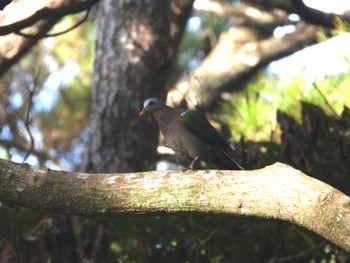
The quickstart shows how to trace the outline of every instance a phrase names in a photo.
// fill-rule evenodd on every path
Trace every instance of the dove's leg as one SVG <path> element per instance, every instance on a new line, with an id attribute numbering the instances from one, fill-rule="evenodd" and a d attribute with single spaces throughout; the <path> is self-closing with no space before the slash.
<path id="1" fill-rule="evenodd" d="M 191 163 L 187 169 L 188 170 L 194 170 L 194 165 L 199 161 L 199 157 L 198 156 L 194 158 Z"/>

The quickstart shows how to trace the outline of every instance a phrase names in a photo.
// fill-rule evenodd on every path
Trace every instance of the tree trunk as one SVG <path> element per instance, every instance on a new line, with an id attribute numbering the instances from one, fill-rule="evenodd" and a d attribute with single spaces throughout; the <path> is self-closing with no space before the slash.
<path id="1" fill-rule="evenodd" d="M 148 97 L 153 96 L 165 97 L 165 86 L 167 75 L 192 7 L 193 0 L 180 0 L 176 1 L 164 0 L 158 0 L 154 1 L 146 0 L 119 1 L 115 0 L 105 0 L 100 3 L 97 20 L 98 30 L 94 75 L 94 90 L 92 104 L 91 122 L 89 143 L 82 170 L 94 172 L 113 172 L 140 171 L 156 159 L 156 147 L 158 143 L 158 129 L 151 118 L 139 119 L 138 113 L 141 109 L 143 100 Z M 89 227 L 84 227 L 83 218 L 76 218 L 74 224 L 82 226 L 81 234 L 74 237 L 82 244 L 95 243 L 95 229 L 99 229 L 101 243 L 107 243 L 107 247 L 93 247 L 94 252 L 86 246 L 73 249 L 88 258 L 101 262 L 107 260 L 110 246 L 104 224 L 98 220 L 90 220 Z M 69 231 L 74 232 L 73 225 L 68 225 Z M 72 222 L 73 218 L 65 221 Z"/>
<path id="2" fill-rule="evenodd" d="M 137 117 L 144 99 L 151 96 L 165 97 L 165 84 L 170 65 L 176 50 L 176 44 L 172 40 L 182 34 L 184 25 L 190 12 L 183 16 L 177 34 L 172 34 L 170 29 L 174 17 L 170 5 L 171 1 L 158 0 L 154 1 L 123 1 L 106 0 L 101 3 L 98 15 L 98 38 L 95 62 L 95 76 L 93 102 L 91 119 L 90 142 L 85 162 L 84 170 L 97 172 L 136 171 L 143 170 L 150 161 L 154 161 L 156 156 L 156 147 L 158 143 L 158 130 L 153 120 L 149 118 L 141 120 Z M 186 10 L 191 10 L 191 1 L 187 1 Z"/>

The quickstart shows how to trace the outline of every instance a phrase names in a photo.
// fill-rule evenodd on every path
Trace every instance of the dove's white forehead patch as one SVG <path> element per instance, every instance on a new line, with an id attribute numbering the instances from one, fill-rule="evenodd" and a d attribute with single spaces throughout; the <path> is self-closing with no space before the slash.
<path id="1" fill-rule="evenodd" d="M 160 104 L 161 102 L 159 98 L 155 97 L 152 97 L 147 99 L 144 101 L 144 105 L 143 103 L 144 108 L 150 105 L 156 104 Z"/>

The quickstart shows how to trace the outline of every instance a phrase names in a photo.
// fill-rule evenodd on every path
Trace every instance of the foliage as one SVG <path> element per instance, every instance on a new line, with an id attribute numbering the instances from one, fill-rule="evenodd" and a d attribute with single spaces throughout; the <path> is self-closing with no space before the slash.
<path id="1" fill-rule="evenodd" d="M 302 170 L 306 173 L 330 184 L 346 193 L 350 194 L 350 179 L 348 175 L 350 160 L 349 116 L 350 98 L 348 90 L 350 78 L 350 74 L 341 74 L 337 76 L 327 77 L 315 83 L 305 83 L 305 77 L 293 77 L 291 82 L 285 83 L 276 77 L 267 79 L 263 76 L 258 77 L 257 81 L 249 85 L 247 89 L 233 96 L 229 102 L 222 104 L 220 119 L 231 127 L 233 131 L 240 129 L 241 133 L 231 132 L 236 140 L 241 136 L 246 140 L 256 142 L 260 145 L 260 149 L 250 152 L 245 158 L 258 153 L 264 153 L 262 165 L 280 161 L 286 162 Z"/>
<path id="2" fill-rule="evenodd" d="M 291 82 L 285 83 L 276 76 L 268 79 L 264 76 L 259 76 L 255 82 L 250 84 L 246 90 L 232 96 L 231 100 L 222 104 L 220 113 L 214 118 L 228 125 L 233 132 L 239 130 L 242 133 L 232 132 L 233 137 L 240 140 L 235 143 L 235 147 L 244 159 L 245 167 L 256 167 L 256 160 L 250 163 L 252 156 L 262 155 L 261 166 L 278 161 L 286 162 L 321 180 L 330 184 L 347 194 L 350 194 L 350 179 L 349 174 L 350 166 L 350 98 L 348 90 L 350 78 L 350 74 L 341 74 L 337 76 L 327 77 L 315 83 L 306 84 L 305 78 L 293 77 Z M 312 250 L 303 257 L 304 261 L 299 258 L 291 259 L 292 262 L 308 262 L 307 257 L 312 263 L 345 257 L 343 253 L 332 246 L 325 243 L 308 231 L 302 231 L 291 225 L 283 224 L 283 232 L 280 223 L 267 222 L 248 226 L 262 237 L 261 229 L 277 230 L 276 234 L 283 239 L 276 242 L 275 235 L 266 237 L 265 243 L 273 244 L 271 248 L 264 247 L 270 252 L 282 242 L 287 247 L 277 249 L 276 255 L 264 260 L 274 262 L 274 257 L 283 258 L 285 254 L 277 254 L 283 251 L 290 251 L 286 254 L 293 254 L 308 247 L 319 247 L 318 249 Z M 260 146 L 253 149 L 247 146 L 249 142 L 255 143 Z M 241 260 L 249 261 L 249 256 L 245 255 Z M 261 260 L 264 256 L 254 254 Z M 300 243 L 300 237 L 304 240 L 305 244 Z M 225 262 L 224 256 L 219 262 Z M 239 241 L 246 240 L 247 235 Z M 243 248 L 235 250 L 242 251 Z"/>
<path id="3" fill-rule="evenodd" d="M 257 78 L 255 82 L 250 83 L 246 89 L 236 94 L 227 102 L 222 104 L 221 110 L 218 115 L 222 121 L 227 123 L 231 127 L 233 138 L 237 140 L 242 136 L 250 140 L 257 141 L 266 141 L 270 140 L 271 136 L 278 141 L 278 134 L 274 137 L 273 131 L 275 130 L 277 122 L 276 115 L 278 109 L 286 112 L 295 117 L 300 124 L 302 120 L 302 102 L 307 102 L 319 106 L 327 114 L 335 115 L 340 115 L 345 105 L 350 108 L 350 95 L 347 91 L 350 83 L 350 74 L 342 74 L 337 76 L 327 77 L 314 83 L 306 83 L 306 76 L 294 76 L 289 82 L 279 79 L 278 76 L 272 76 L 268 78 L 262 75 Z M 239 130 L 240 133 L 234 132 Z"/>
<path id="4" fill-rule="evenodd" d="M 27 161 L 33 165 L 48 166 L 56 168 L 74 169 L 81 161 L 80 157 L 82 150 L 84 132 L 89 123 L 90 101 L 92 89 L 92 65 L 95 33 L 93 24 L 89 22 L 84 26 L 59 37 L 45 39 L 27 56 L 4 76 L 1 87 L 4 96 L 0 107 L 4 124 L 1 148 L 5 155 L 10 159 L 21 162 L 28 151 L 32 153 Z M 66 17 L 53 30 L 59 31 L 74 24 L 79 18 Z M 29 127 L 33 133 L 34 147 L 32 150 L 28 130 L 25 126 L 25 120 L 29 123 Z M 30 101 L 34 103 L 30 110 L 29 120 L 27 118 L 27 112 Z M 28 92 L 33 90 L 33 95 Z"/>

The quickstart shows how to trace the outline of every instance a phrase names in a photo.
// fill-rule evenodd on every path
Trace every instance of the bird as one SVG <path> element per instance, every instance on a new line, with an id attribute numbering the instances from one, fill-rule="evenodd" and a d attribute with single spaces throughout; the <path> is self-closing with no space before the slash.
<path id="1" fill-rule="evenodd" d="M 167 145 L 178 155 L 182 156 L 192 162 L 186 170 L 194 170 L 196 162 L 203 161 L 212 163 L 220 170 L 245 170 L 238 162 L 233 159 L 232 155 L 234 151 L 227 143 L 221 135 L 202 114 L 197 111 L 188 109 L 174 108 L 167 105 L 158 97 L 150 97 L 145 100 L 143 104 L 143 109 L 139 112 L 139 116 L 143 116 L 147 113 L 153 114 L 154 118 L 158 125 L 161 133 Z"/>

